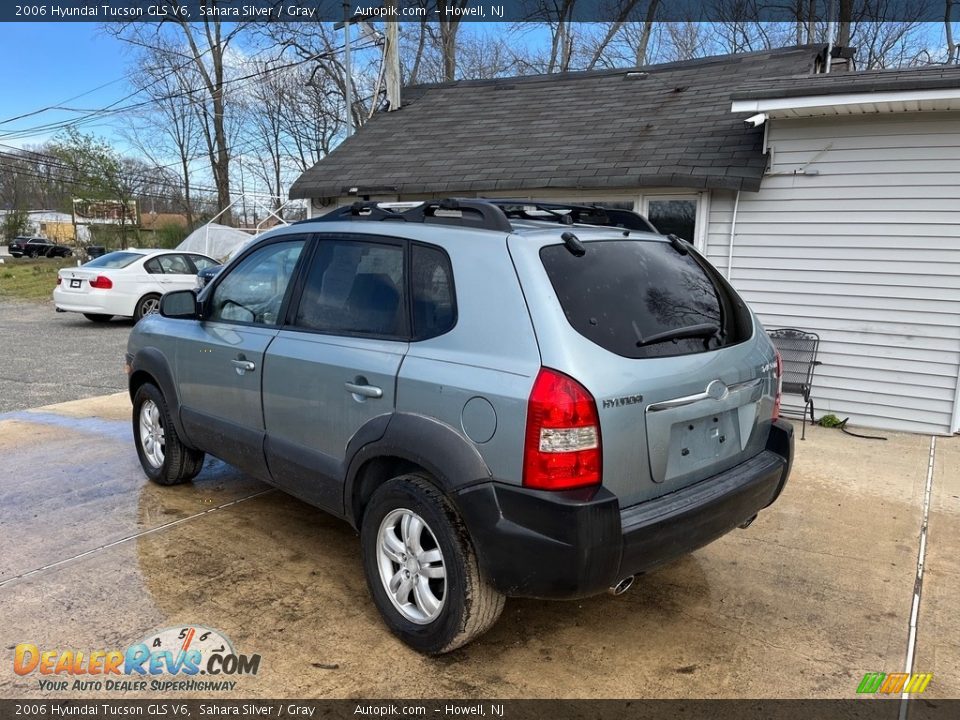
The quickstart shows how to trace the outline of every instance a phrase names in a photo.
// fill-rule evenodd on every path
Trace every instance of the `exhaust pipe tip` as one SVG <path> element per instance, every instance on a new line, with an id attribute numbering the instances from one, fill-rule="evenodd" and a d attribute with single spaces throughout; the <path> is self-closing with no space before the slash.
<path id="1" fill-rule="evenodd" d="M 752 516 L 738 526 L 741 529 L 745 529 L 749 527 L 757 518 L 757 513 Z"/>
<path id="2" fill-rule="evenodd" d="M 616 585 L 609 587 L 608 592 L 615 597 L 621 595 L 631 588 L 636 576 L 631 575 L 621 579 Z"/>

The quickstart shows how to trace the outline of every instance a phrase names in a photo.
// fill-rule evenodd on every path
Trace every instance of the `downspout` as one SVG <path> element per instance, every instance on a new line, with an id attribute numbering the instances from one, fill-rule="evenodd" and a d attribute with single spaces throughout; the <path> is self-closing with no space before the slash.
<path id="1" fill-rule="evenodd" d="M 960 433 L 960 372 L 958 372 L 957 383 L 955 388 L 953 408 L 950 429 L 950 433 Z"/>
<path id="2" fill-rule="evenodd" d="M 741 191 L 738 189 L 736 193 L 728 245 L 727 272 L 726 273 L 727 281 L 731 283 L 732 264 L 734 248 L 734 242 L 738 210 Z"/>

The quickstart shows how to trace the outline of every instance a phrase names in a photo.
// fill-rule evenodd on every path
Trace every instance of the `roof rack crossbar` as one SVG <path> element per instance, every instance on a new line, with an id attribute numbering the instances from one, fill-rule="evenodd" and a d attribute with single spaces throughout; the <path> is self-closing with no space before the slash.
<path id="1" fill-rule="evenodd" d="M 429 200 L 418 206 L 402 212 L 382 207 L 375 201 L 358 201 L 349 206 L 338 208 L 313 220 L 330 221 L 350 220 L 361 221 L 375 221 L 392 220 L 433 224 L 457 225 L 512 233 L 512 226 L 501 208 L 486 201 L 469 199 L 447 198 L 440 200 Z"/>
<path id="2" fill-rule="evenodd" d="M 657 232 L 655 228 L 641 215 L 630 210 L 610 208 L 597 204 L 577 204 L 518 199 L 506 199 L 492 198 L 484 201 L 499 206 L 508 218 L 545 221 L 555 221 L 565 225 L 574 224 L 584 224 L 621 227 L 625 229 L 649 232 Z M 530 210 L 540 211 L 548 216 L 530 214 Z"/>

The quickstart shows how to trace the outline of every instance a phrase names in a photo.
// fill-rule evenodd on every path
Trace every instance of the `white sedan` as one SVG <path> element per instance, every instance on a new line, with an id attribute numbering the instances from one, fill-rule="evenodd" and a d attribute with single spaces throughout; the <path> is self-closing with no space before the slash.
<path id="1" fill-rule="evenodd" d="M 202 254 L 172 250 L 147 250 L 129 249 L 109 253 L 76 267 L 63 268 L 58 272 L 57 285 L 53 293 L 54 303 L 58 312 L 78 312 L 94 322 L 107 322 L 114 316 L 132 317 L 136 320 L 159 309 L 160 296 L 169 291 L 198 288 L 197 273 L 206 268 L 218 265 L 216 261 Z"/>

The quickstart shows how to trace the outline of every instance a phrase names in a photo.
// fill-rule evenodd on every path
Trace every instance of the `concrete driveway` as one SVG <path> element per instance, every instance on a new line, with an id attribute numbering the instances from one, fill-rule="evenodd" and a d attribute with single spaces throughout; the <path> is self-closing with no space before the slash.
<path id="1" fill-rule="evenodd" d="M 146 482 L 133 448 L 125 393 L 0 415 L 0 600 L 5 658 L 0 667 L 0 697 L 68 697 L 72 693 L 40 691 L 36 676 L 15 676 L 11 661 L 15 644 L 29 642 L 48 648 L 122 648 L 158 628 L 197 623 L 222 630 L 242 652 L 262 654 L 260 674 L 239 680 L 234 697 L 545 697 L 682 697 L 853 697 L 864 672 L 901 672 L 907 656 L 925 490 L 933 461 L 925 572 L 914 647 L 914 670 L 935 673 L 926 696 L 960 697 L 960 647 L 955 620 L 960 576 L 960 439 L 891 434 L 886 442 L 858 440 L 834 430 L 810 429 L 798 448 L 794 475 L 780 501 L 752 525 L 638 581 L 626 595 L 575 602 L 510 601 L 496 628 L 475 643 L 439 660 L 420 657 L 389 636 L 368 597 L 360 565 L 358 539 L 349 527 L 212 459 L 194 483 L 168 489 Z M 83 697 L 117 697 L 116 693 L 94 692 Z"/>

